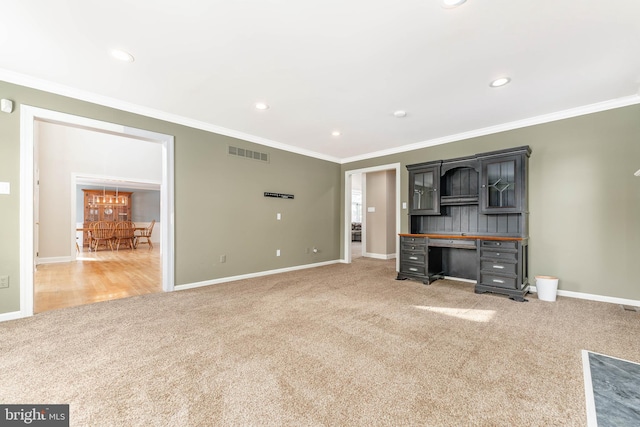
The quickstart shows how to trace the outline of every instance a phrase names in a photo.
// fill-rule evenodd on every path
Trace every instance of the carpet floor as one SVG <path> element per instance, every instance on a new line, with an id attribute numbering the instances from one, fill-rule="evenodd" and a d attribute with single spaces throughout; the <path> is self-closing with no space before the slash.
<path id="1" fill-rule="evenodd" d="M 417 281 L 395 281 L 395 262 L 360 258 L 348 265 L 339 264 L 176 292 L 141 296 L 52 311 L 0 324 L 0 402 L 4 404 L 70 404 L 71 426 L 261 426 L 284 425 L 307 426 L 345 425 L 496 426 L 582 426 L 587 425 L 581 349 L 640 362 L 640 312 L 623 310 L 619 305 L 559 297 L 556 302 L 544 302 L 529 294 L 529 302 L 519 303 L 495 294 L 475 295 L 472 284 L 443 280 L 426 286 Z"/>

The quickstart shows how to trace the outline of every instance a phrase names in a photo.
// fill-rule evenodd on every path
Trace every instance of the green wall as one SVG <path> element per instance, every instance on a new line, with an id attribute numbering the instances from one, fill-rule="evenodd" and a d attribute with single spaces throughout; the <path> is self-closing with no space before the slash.
<path id="1" fill-rule="evenodd" d="M 175 285 L 194 283 L 245 274 L 339 259 L 342 255 L 344 171 L 401 162 L 401 199 L 407 202 L 407 164 L 461 156 L 528 144 L 533 150 L 529 165 L 530 255 L 530 275 L 554 275 L 560 277 L 560 289 L 597 295 L 640 300 L 640 289 L 637 285 L 640 261 L 640 178 L 632 175 L 640 167 L 640 106 L 636 105 L 388 156 L 340 165 L 215 134 L 0 81 L 0 96 L 24 104 L 167 134 L 175 135 Z M 11 195 L 0 195 L 0 275 L 9 275 L 12 283 L 8 289 L 0 289 L 0 313 L 19 311 L 19 154 L 20 146 L 19 107 L 12 114 L 0 113 L 0 181 L 11 183 Z M 228 145 L 270 153 L 270 162 L 266 164 L 226 155 Z M 295 199 L 287 200 L 262 197 L 265 191 L 295 194 Z M 407 211 L 402 210 L 402 232 L 407 232 Z M 220 255 L 226 255 L 227 263 L 219 263 Z M 313 247 L 319 248 L 318 254 L 306 250 Z M 276 221 L 276 213 L 282 213 L 282 221 Z M 275 257 L 275 250 L 280 249 L 283 256 Z"/>
<path id="2" fill-rule="evenodd" d="M 0 195 L 0 275 L 10 275 L 10 288 L 0 290 L 0 313 L 19 311 L 19 248 L 20 120 L 19 105 L 24 104 L 175 136 L 175 284 L 181 285 L 270 270 L 335 260 L 339 258 L 340 165 L 224 136 L 81 101 L 0 81 L 0 97 L 12 99 L 17 106 L 12 114 L 0 113 L 0 180 L 11 184 L 11 195 Z M 227 155 L 228 145 L 270 153 L 270 163 L 264 163 Z M 264 198 L 264 191 L 295 194 L 294 200 Z M 219 263 L 220 255 L 226 255 L 226 263 Z M 276 221 L 276 213 L 282 213 L 282 221 Z M 281 257 L 276 257 L 276 249 L 281 249 Z M 319 248 L 316 254 L 306 248 Z"/>
<path id="3" fill-rule="evenodd" d="M 530 283 L 534 284 L 534 275 L 552 275 L 560 278 L 559 288 L 563 290 L 613 297 L 640 300 L 640 288 L 638 282 L 640 275 L 640 178 L 633 175 L 640 167 L 640 105 L 616 109 L 456 142 L 342 165 L 342 180 L 346 171 L 400 162 L 402 166 L 401 181 L 401 201 L 408 201 L 408 176 L 405 166 L 414 163 L 463 156 L 517 146 L 528 145 L 533 149 L 529 164 L 530 260 Z M 408 232 L 407 210 L 402 210 L 402 232 Z"/>

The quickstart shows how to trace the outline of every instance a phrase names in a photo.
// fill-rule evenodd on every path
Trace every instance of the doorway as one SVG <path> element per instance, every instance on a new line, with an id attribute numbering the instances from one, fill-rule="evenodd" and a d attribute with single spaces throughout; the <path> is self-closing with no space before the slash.
<path id="1" fill-rule="evenodd" d="M 395 208 L 395 220 L 392 232 L 394 233 L 395 247 L 396 269 L 399 265 L 399 260 L 397 255 L 401 223 L 400 218 L 400 163 L 396 163 L 379 166 L 345 171 L 344 204 L 344 231 L 343 240 L 344 244 L 343 249 L 344 263 L 352 263 L 352 230 L 353 216 L 352 212 L 353 206 L 353 191 L 354 183 L 358 178 L 358 176 L 362 176 L 361 192 L 362 196 L 362 201 L 361 242 L 363 255 L 367 253 L 367 208 L 366 174 L 371 173 L 387 171 L 395 171 L 395 177 L 392 184 L 395 188 L 395 196 L 392 201 L 387 199 Z"/>
<path id="2" fill-rule="evenodd" d="M 39 165 L 37 152 L 38 144 L 38 122 L 52 123 L 91 131 L 101 135 L 108 134 L 140 141 L 156 144 L 160 147 L 161 176 L 159 180 L 160 192 L 160 224 L 159 231 L 162 250 L 159 254 L 161 265 L 161 282 L 163 291 L 172 291 L 174 287 L 174 233 L 173 214 L 174 210 L 173 181 L 173 136 L 153 132 L 37 108 L 23 105 L 21 109 L 21 164 L 20 191 L 21 215 L 20 232 L 22 244 L 20 254 L 21 284 L 20 313 L 21 317 L 31 316 L 34 312 L 34 272 L 38 254 L 35 250 L 39 245 L 36 233 L 37 197 L 39 193 Z M 68 242 L 68 248 L 75 250 L 75 227 L 68 226 L 62 240 Z M 75 257 L 75 251 L 68 254 Z"/>
<path id="3" fill-rule="evenodd" d="M 364 248 L 362 244 L 362 236 L 363 232 L 362 228 L 363 222 L 363 213 L 362 209 L 363 205 L 363 173 L 354 173 L 351 177 L 351 237 L 350 241 L 351 249 L 351 257 L 352 261 L 363 256 Z"/>
<path id="4" fill-rule="evenodd" d="M 160 182 L 142 182 L 121 178 L 79 175 L 73 173 L 71 179 L 71 229 L 77 236 L 70 249 L 63 244 L 58 245 L 58 251 L 71 256 L 47 258 L 44 253 L 37 257 L 37 266 L 34 277 L 34 313 L 139 295 L 162 292 L 162 280 L 160 256 L 161 246 L 158 235 L 160 212 Z M 122 221 L 132 221 L 132 225 L 141 229 L 150 227 L 150 221 L 157 221 L 156 233 L 151 233 L 151 246 L 143 239 L 139 245 L 142 250 L 133 250 L 134 240 L 111 241 L 116 251 L 108 250 L 106 243 L 104 250 L 92 250 L 89 246 L 89 233 L 86 228 L 99 219 L 97 200 L 102 195 L 100 207 L 103 212 L 103 219 L 111 219 L 115 223 Z M 40 177 L 54 183 L 43 189 L 43 196 L 53 192 L 57 197 L 60 192 L 52 191 L 56 186 L 54 177 L 48 177 L 46 166 Z M 45 233 L 52 224 L 59 225 L 60 219 L 53 221 L 45 214 L 40 228 L 43 232 L 45 241 L 50 233 Z M 51 145 L 61 152 L 64 147 L 57 147 L 55 142 L 50 142 L 51 135 L 44 131 L 45 136 L 39 143 L 43 145 Z M 89 132 L 80 133 L 84 141 L 96 136 Z M 115 205 L 109 204 L 104 194 L 114 195 Z M 52 244 L 47 244 L 43 249 L 50 251 Z M 41 205 L 46 208 L 51 202 L 44 201 Z M 112 215 L 104 215 L 105 211 L 114 211 Z M 35 243 L 42 239 L 36 233 Z M 135 146 L 131 146 L 131 152 L 136 153 Z M 72 139 L 73 135 L 67 135 L 67 139 Z M 160 169 L 160 163 L 158 158 L 158 173 Z M 43 157 L 43 164 L 48 161 Z M 116 216 L 114 210 L 119 212 Z"/>

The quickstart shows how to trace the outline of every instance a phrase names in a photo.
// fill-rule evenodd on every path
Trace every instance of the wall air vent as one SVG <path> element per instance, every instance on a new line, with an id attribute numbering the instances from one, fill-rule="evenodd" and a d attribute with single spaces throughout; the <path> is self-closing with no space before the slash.
<path id="1" fill-rule="evenodd" d="M 252 150 L 245 149 L 232 146 L 228 146 L 228 154 L 231 155 L 244 158 L 251 159 L 267 163 L 269 162 L 269 154 Z"/>

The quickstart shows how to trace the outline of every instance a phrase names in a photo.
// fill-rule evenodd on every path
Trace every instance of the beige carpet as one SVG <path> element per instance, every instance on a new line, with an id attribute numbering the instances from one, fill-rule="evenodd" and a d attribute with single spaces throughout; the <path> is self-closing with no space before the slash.
<path id="1" fill-rule="evenodd" d="M 510 426 L 586 425 L 581 348 L 637 362 L 640 358 L 640 313 L 623 310 L 617 305 L 559 297 L 556 302 L 544 302 L 529 294 L 527 303 L 517 303 L 502 296 L 474 294 L 471 284 L 443 281 L 427 286 L 415 281 L 395 281 L 395 262 L 360 258 L 350 265 L 341 264 L 178 292 L 142 296 L 43 313 L 31 318 L 0 323 L 0 403 L 69 403 L 73 426 L 355 425 Z"/>

